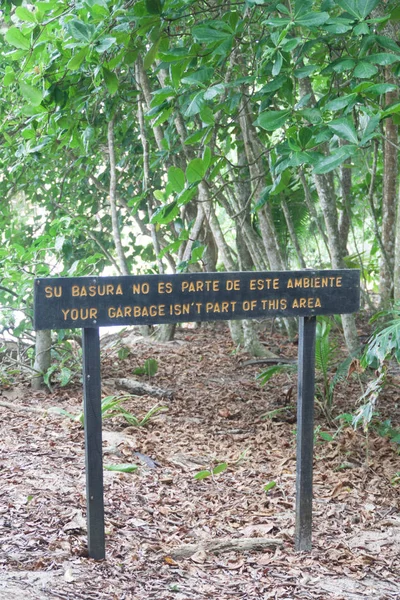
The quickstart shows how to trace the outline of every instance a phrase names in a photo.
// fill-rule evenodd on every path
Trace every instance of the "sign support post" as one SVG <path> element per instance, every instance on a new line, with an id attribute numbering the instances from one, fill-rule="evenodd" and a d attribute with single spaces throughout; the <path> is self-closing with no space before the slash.
<path id="1" fill-rule="evenodd" d="M 297 447 L 296 470 L 296 513 L 295 536 L 295 551 L 311 551 L 312 523 L 313 464 L 314 412 L 315 365 L 316 317 L 299 317 L 298 379 L 297 418 Z"/>
<path id="2" fill-rule="evenodd" d="M 84 328 L 82 332 L 83 350 L 83 372 L 84 406 L 85 454 L 87 516 L 88 548 L 89 557 L 98 560 L 105 559 L 104 507 L 103 492 L 102 432 L 101 395 L 100 360 L 100 351 L 99 328 Z"/>

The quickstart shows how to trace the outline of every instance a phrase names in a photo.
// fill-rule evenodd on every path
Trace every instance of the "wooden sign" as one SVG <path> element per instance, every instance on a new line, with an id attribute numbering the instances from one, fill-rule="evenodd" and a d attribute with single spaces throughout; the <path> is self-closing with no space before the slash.
<path id="1" fill-rule="evenodd" d="M 36 330 L 78 328 L 83 328 L 83 369 L 88 546 L 89 556 L 98 560 L 105 558 L 102 441 L 100 354 L 99 327 L 187 322 L 299 316 L 298 396 L 297 405 L 296 521 L 295 548 L 299 551 L 311 549 L 312 519 L 312 504 L 314 389 L 316 315 L 353 313 L 359 309 L 360 295 L 359 270 L 343 270 L 315 271 L 194 273 L 188 274 L 105 277 L 55 278 L 36 279 L 34 293 L 34 326 Z"/>
<path id="2" fill-rule="evenodd" d="M 97 328 L 103 326 L 115 326 L 261 318 L 281 316 L 309 316 L 351 313 L 359 309 L 359 273 L 356 269 L 331 271 L 194 273 L 190 274 L 107 277 L 95 277 L 35 279 L 35 329 Z"/>

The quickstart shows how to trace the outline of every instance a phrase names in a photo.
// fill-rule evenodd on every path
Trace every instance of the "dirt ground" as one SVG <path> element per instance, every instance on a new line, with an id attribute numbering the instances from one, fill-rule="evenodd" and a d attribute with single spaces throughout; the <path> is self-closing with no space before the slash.
<path id="1" fill-rule="evenodd" d="M 209 324 L 198 329 L 179 329 L 174 342 L 163 344 L 141 340 L 132 331 L 105 346 L 102 355 L 103 395 L 120 394 L 109 379 L 129 376 L 149 358 L 157 359 L 159 369 L 153 377 L 141 376 L 142 381 L 173 392 L 160 402 L 169 409 L 140 427 L 129 426 L 120 416 L 103 420 L 104 464 L 126 463 L 139 465 L 134 473 L 104 471 L 106 561 L 87 559 L 84 436 L 80 423 L 45 410 L 55 406 L 76 414 L 81 410 L 82 394 L 80 383 L 48 393 L 32 391 L 23 384 L 0 391 L 0 598 L 4 600 L 91 599 L 122 600 L 282 599 L 389 600 L 400 599 L 400 488 L 395 479 L 400 470 L 399 445 L 372 430 L 369 435 L 346 426 L 329 441 L 326 434 L 337 431 L 316 408 L 313 523 L 313 550 L 307 554 L 294 551 L 296 374 L 279 374 L 263 388 L 255 378 L 263 367 L 245 363 L 250 358 L 234 348 L 225 324 Z M 334 416 L 355 409 L 361 390 L 355 373 L 337 388 Z M 380 401 L 381 420 L 390 415 L 393 427 L 399 427 L 400 401 L 399 384 L 394 377 Z M 269 329 L 263 335 L 268 347 L 294 359 L 298 348 Z M 129 397 L 124 406 L 134 415 L 142 416 L 159 401 L 149 395 Z M 272 538 L 277 544 L 250 550 L 235 549 L 243 538 Z M 217 553 L 206 550 L 209 540 L 230 539 L 233 550 Z M 227 462 L 227 468 L 216 475 L 196 480 L 196 473 Z M 177 558 L 176 550 L 185 544 L 199 544 L 190 558 Z M 122 345 L 128 348 L 122 359 L 117 357 Z"/>

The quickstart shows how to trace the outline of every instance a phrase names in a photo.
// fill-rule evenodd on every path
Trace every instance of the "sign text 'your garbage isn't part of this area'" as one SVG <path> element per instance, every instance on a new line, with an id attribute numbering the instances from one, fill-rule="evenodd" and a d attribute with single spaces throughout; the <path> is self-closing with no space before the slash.
<path id="1" fill-rule="evenodd" d="M 341 270 L 305 271 L 197 273 L 166 275 L 149 275 L 106 277 L 48 278 L 35 279 L 35 329 L 59 329 L 121 325 L 157 324 L 179 322 L 224 320 L 284 316 L 302 316 L 351 313 L 359 307 L 359 274 L 357 270 L 345 269 Z"/>

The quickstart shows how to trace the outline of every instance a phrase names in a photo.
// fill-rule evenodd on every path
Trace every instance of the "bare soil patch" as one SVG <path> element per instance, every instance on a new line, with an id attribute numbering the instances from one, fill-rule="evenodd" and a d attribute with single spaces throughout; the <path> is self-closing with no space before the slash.
<path id="1" fill-rule="evenodd" d="M 316 434 L 314 473 L 314 528 L 312 553 L 296 554 L 293 547 L 295 484 L 295 375 L 280 375 L 262 388 L 255 379 L 260 365 L 242 365 L 249 357 L 235 350 L 225 326 L 209 324 L 198 329 L 180 329 L 174 342 L 163 344 L 122 341 L 131 351 L 124 360 L 117 357 L 120 342 L 104 346 L 102 359 L 103 381 L 129 376 L 150 357 L 158 361 L 158 374 L 142 381 L 174 392 L 161 402 L 169 408 L 145 427 L 135 428 L 116 418 L 104 421 L 104 464 L 134 463 L 140 466 L 134 474 L 104 471 L 107 561 L 99 562 L 86 558 L 84 443 L 82 427 L 70 419 L 40 410 L 56 406 L 77 414 L 81 410 L 82 392 L 79 384 L 49 394 L 33 392 L 25 386 L 2 390 L 0 399 L 17 407 L 0 406 L 0 595 L 3 600 L 89 599 L 128 600 L 255 599 L 400 599 L 400 521 L 399 488 L 391 483 L 400 466 L 398 445 L 371 432 L 369 439 L 347 427 L 329 443 Z M 359 393 L 358 383 L 350 378 L 337 390 L 337 413 L 355 407 Z M 393 426 L 399 426 L 399 393 L 394 380 L 381 401 L 382 411 L 391 414 Z M 158 401 L 152 396 L 134 396 L 124 406 L 141 417 Z M 264 338 L 288 358 L 296 358 L 297 348 L 269 330 Z M 278 546 L 246 548 L 243 539 L 269 538 L 282 540 Z M 223 462 L 229 465 L 223 473 L 197 481 L 193 475 Z M 196 544 L 199 549 L 188 558 L 177 558 L 176 549 L 186 544 Z M 207 543 L 230 539 L 234 545 L 216 554 Z M 332 431 L 322 416 L 317 414 L 317 431 Z M 105 383 L 104 396 L 120 392 Z M 263 486 L 273 480 L 277 485 L 266 494 Z M 273 419 L 262 416 L 278 409 Z"/>

